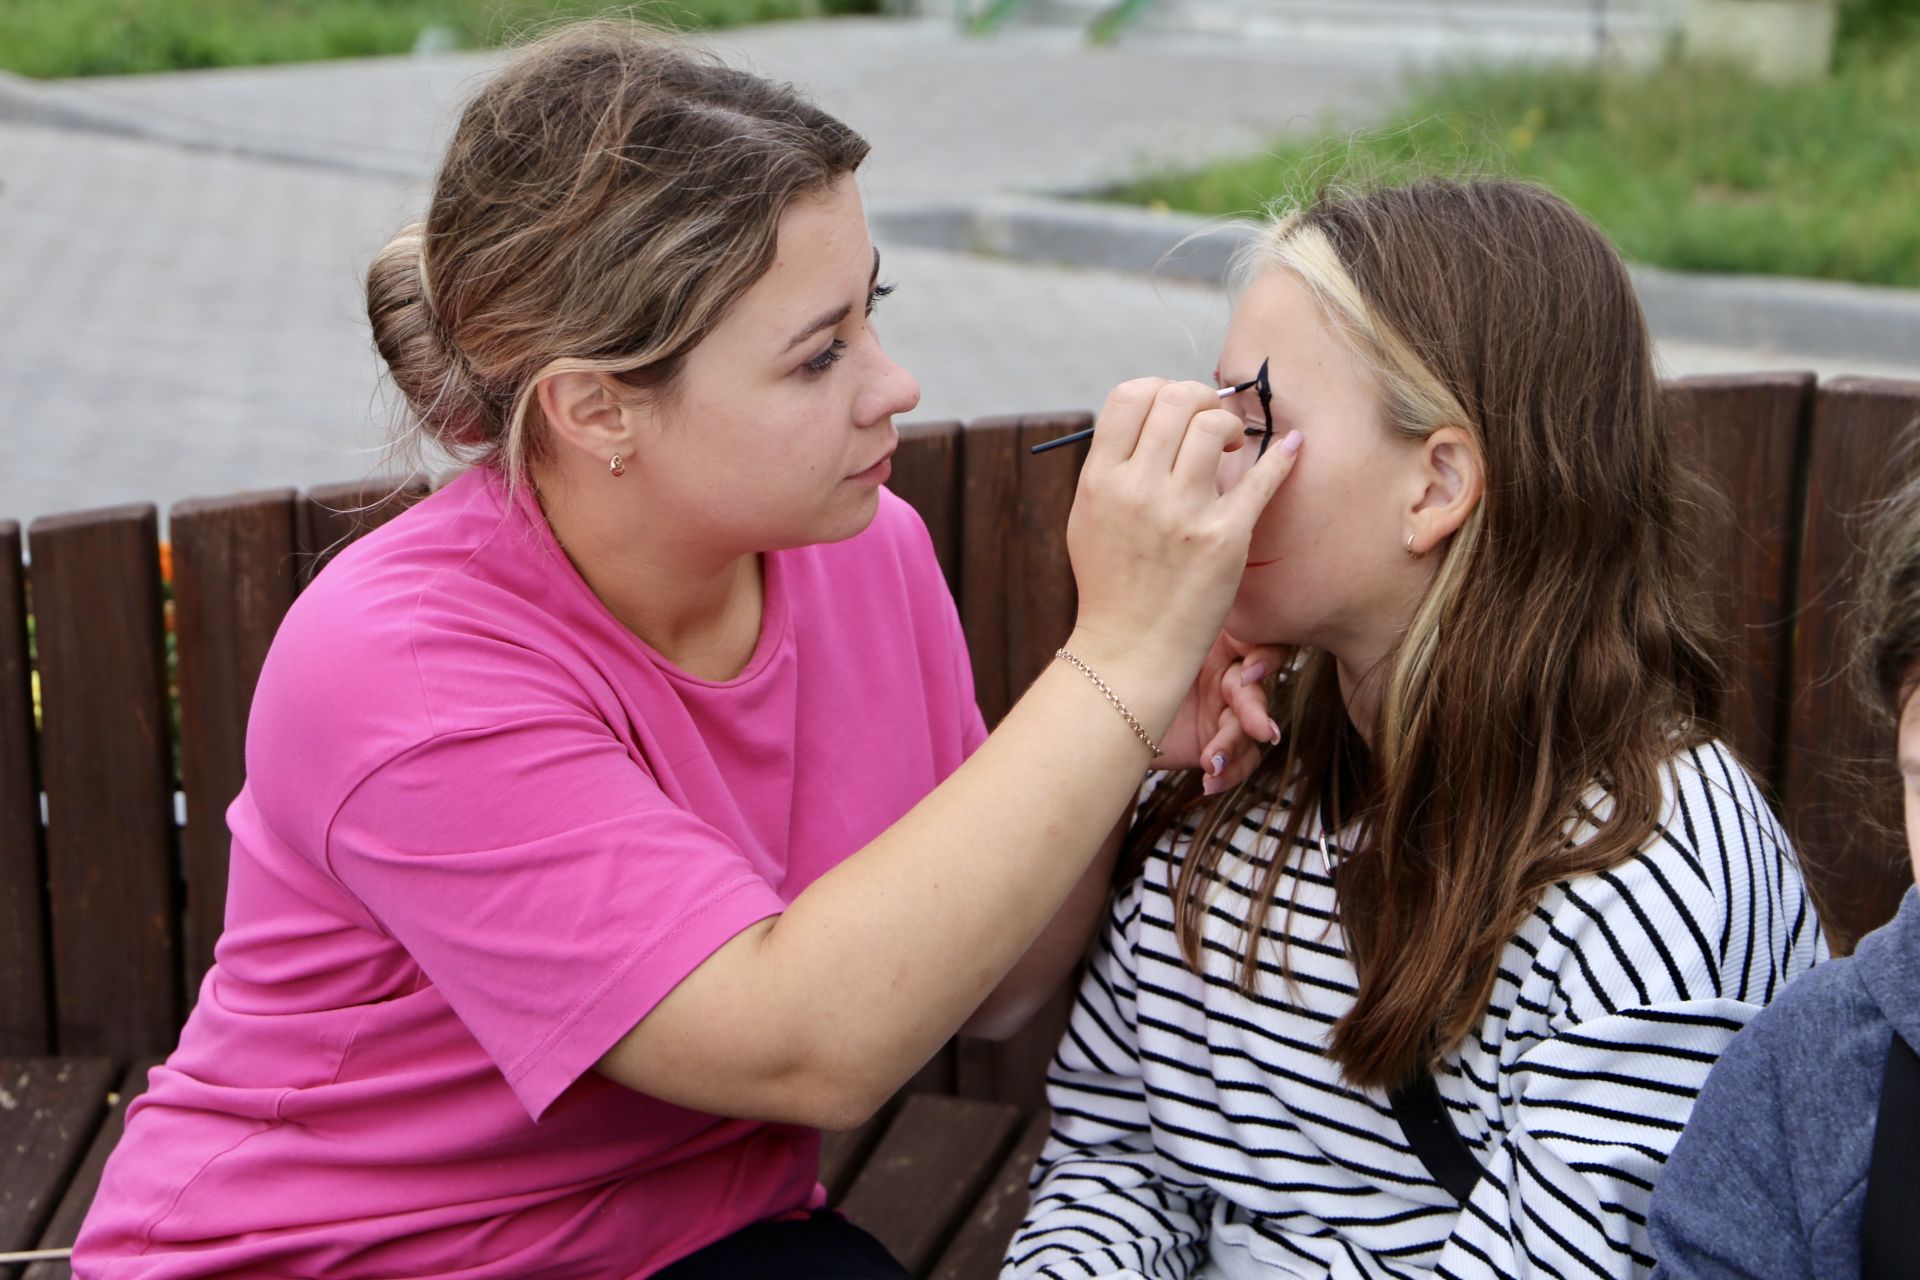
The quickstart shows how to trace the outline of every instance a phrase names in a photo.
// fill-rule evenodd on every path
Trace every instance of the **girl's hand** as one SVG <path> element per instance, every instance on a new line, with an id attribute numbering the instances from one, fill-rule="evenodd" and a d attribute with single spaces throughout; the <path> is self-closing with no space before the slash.
<path id="1" fill-rule="evenodd" d="M 1269 712 L 1263 679 L 1281 662 L 1282 652 L 1278 647 L 1249 645 L 1223 631 L 1216 639 L 1168 733 L 1158 766 L 1171 769 L 1200 768 L 1207 772 L 1202 791 L 1212 795 L 1243 782 L 1259 762 L 1262 746 L 1276 741 L 1279 731 Z"/>

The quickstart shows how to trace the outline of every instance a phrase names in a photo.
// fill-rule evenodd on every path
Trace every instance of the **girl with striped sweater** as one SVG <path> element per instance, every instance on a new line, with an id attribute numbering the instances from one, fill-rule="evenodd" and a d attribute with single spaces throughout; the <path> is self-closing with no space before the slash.
<path id="1" fill-rule="evenodd" d="M 1245 405 L 1251 424 L 1308 438 L 1288 494 L 1258 524 L 1228 631 L 1258 645 L 1219 648 L 1209 670 L 1244 673 L 1247 705 L 1223 708 L 1210 771 L 1150 784 L 1119 891 L 1048 1079 L 1054 1131 L 1034 1174 L 1031 1210 L 1009 1246 L 1004 1276 L 1268 1280 L 1644 1276 L 1652 1267 L 1646 1204 L 1704 1078 L 1728 1040 L 1789 980 L 1826 954 L 1795 856 L 1750 774 L 1715 734 L 1722 675 L 1708 639 L 1695 482 L 1664 413 L 1647 332 L 1623 264 L 1603 236 L 1560 199 L 1520 183 L 1427 183 L 1326 196 L 1268 225 L 1249 246 L 1218 373 L 1235 383 L 1270 361 L 1271 405 Z M 1272 745 L 1251 772 L 1227 766 L 1231 726 L 1259 719 L 1270 706 Z M 1234 485 L 1256 449 L 1222 462 L 1222 488 Z"/>

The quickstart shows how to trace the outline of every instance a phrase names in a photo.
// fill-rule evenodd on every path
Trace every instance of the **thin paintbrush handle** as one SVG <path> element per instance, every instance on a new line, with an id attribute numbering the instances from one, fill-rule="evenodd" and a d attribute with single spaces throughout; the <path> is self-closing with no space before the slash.
<path id="1" fill-rule="evenodd" d="M 1035 455 L 1057 448 L 1076 443 L 1090 438 L 1094 433 L 1094 428 L 1088 428 L 1031 447 L 1030 453 Z M 1222 399 L 1242 392 L 1253 386 L 1257 379 L 1243 383 L 1218 389 L 1217 394 Z"/>

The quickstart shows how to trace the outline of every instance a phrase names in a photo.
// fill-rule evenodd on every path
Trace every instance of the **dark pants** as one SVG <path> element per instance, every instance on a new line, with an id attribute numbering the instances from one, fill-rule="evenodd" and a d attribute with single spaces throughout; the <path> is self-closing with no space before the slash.
<path id="1" fill-rule="evenodd" d="M 911 1280 L 910 1275 L 874 1237 L 831 1211 L 819 1210 L 807 1218 L 756 1223 L 738 1231 L 656 1272 L 653 1280 Z"/>

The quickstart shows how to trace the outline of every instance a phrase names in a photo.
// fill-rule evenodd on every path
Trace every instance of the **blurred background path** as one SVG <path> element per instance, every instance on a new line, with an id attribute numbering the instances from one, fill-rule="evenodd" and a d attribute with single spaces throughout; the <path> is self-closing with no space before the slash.
<path id="1" fill-rule="evenodd" d="M 365 264 L 391 233 L 421 210 L 437 153 L 460 103 L 497 54 L 452 54 L 30 84 L 0 81 L 0 385 L 8 389 L 0 430 L 0 519 L 139 500 L 151 501 L 359 478 L 375 471 L 393 410 L 383 401 L 358 293 Z M 876 18 L 787 23 L 718 33 L 705 40 L 765 74 L 798 82 L 875 144 L 862 184 L 875 214 L 1003 194 L 1084 192 L 1153 166 L 1245 154 L 1279 131 L 1310 126 L 1327 110 L 1358 116 L 1395 93 L 1406 55 L 1352 39 L 1232 40 L 1193 34 L 1089 48 L 1078 27 L 1012 27 L 987 40 L 962 37 L 949 23 Z M 922 381 L 922 406 L 907 421 L 1096 406 L 1114 381 L 1144 373 L 1205 377 L 1227 316 L 1218 290 L 1176 279 L 1056 266 L 887 243 L 883 273 L 900 287 L 880 316 L 890 349 Z M 1665 341 L 1661 350 L 1669 373 L 1793 368 L 1920 377 L 1920 352 L 1908 363 Z"/>

